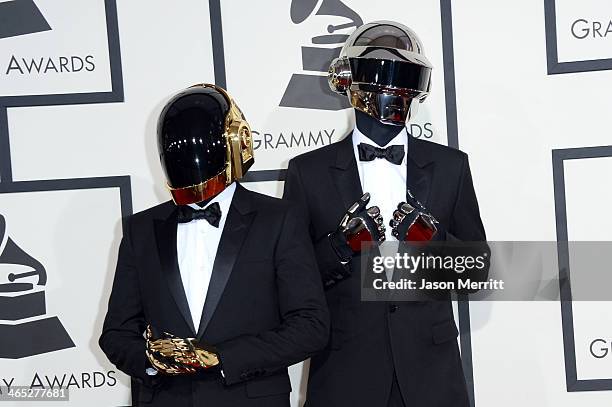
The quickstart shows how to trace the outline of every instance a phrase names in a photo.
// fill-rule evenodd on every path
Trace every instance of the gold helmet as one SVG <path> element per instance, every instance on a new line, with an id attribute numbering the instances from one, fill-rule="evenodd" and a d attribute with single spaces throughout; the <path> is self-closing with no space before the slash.
<path id="1" fill-rule="evenodd" d="M 218 194 L 234 181 L 242 178 L 254 162 L 252 135 L 250 127 L 241 111 L 227 91 L 215 85 L 209 84 L 197 84 L 186 89 L 172 97 L 162 110 L 158 122 L 157 131 L 159 156 L 173 200 L 179 206 L 203 201 Z"/>

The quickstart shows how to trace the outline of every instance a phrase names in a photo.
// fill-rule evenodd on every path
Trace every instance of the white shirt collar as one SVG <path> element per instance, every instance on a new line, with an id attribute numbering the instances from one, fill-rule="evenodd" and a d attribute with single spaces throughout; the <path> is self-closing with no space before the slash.
<path id="1" fill-rule="evenodd" d="M 380 147 L 365 135 L 355 126 L 353 130 L 352 141 L 356 157 L 360 157 L 357 152 L 357 147 L 360 143 L 364 143 L 378 147 Z M 398 134 L 385 145 L 380 148 L 385 148 L 391 145 L 401 145 L 405 146 L 405 153 L 408 147 L 408 133 L 405 126 Z"/>
<path id="2" fill-rule="evenodd" d="M 202 210 L 214 203 L 217 202 L 219 203 L 221 211 L 221 215 L 220 224 L 224 224 L 224 221 L 227 216 L 229 209 L 231 203 L 236 189 L 236 183 L 234 182 L 213 198 L 206 206 L 202 208 L 196 204 L 190 204 L 189 206 L 196 210 Z"/>
<path id="3" fill-rule="evenodd" d="M 365 135 L 355 126 L 353 130 L 352 141 L 353 139 L 353 145 L 356 146 L 360 143 L 365 143 L 379 147 L 379 146 L 370 139 Z M 398 134 L 385 145 L 380 147 L 385 148 L 391 145 L 396 145 L 400 144 L 403 145 L 407 145 L 408 139 L 408 134 L 405 126 Z"/>

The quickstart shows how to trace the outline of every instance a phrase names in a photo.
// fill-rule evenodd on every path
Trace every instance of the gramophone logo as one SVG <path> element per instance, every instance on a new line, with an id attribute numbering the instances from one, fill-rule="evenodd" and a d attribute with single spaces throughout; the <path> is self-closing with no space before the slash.
<path id="1" fill-rule="evenodd" d="M 32 0 L 16 0 L 4 1 L 0 0 L 0 39 L 5 38 L 19 36 L 33 33 L 51 30 L 50 26 L 38 8 Z"/>
<path id="2" fill-rule="evenodd" d="M 17 245 L 8 235 L 6 219 L 0 213 L 0 358 L 16 359 L 59 350 L 76 346 L 60 321 L 56 316 L 46 316 L 45 289 L 47 278 L 46 271 L 43 265 Z"/>
<path id="3" fill-rule="evenodd" d="M 294 24 L 299 24 L 314 16 L 333 16 L 345 20 L 336 25 L 328 25 L 326 34 L 316 36 L 311 39 L 312 45 L 302 47 L 302 70 L 313 72 L 308 74 L 293 73 L 279 105 L 285 107 L 292 107 L 327 110 L 341 110 L 350 106 L 346 97 L 333 93 L 327 83 L 327 73 L 331 60 L 338 56 L 342 47 L 349 34 L 339 34 L 338 31 L 357 27 L 363 24 L 361 17 L 353 10 L 340 0 L 291 0 L 290 18 Z"/>

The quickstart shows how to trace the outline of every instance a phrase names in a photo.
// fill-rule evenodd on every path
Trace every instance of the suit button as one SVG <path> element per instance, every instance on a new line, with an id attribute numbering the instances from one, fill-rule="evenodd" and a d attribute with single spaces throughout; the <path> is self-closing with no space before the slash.
<path id="1" fill-rule="evenodd" d="M 399 306 L 394 304 L 390 305 L 389 306 L 389 312 L 392 313 L 396 312 L 398 310 Z"/>

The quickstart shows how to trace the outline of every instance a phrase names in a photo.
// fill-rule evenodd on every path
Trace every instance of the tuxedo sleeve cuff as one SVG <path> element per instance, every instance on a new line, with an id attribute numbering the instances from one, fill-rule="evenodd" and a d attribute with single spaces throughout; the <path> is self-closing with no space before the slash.
<path id="1" fill-rule="evenodd" d="M 221 379 L 224 385 L 232 385 L 246 380 L 246 374 L 241 369 L 237 361 L 227 356 L 232 351 L 223 349 L 219 349 L 219 351 L 217 355 L 219 359 L 219 368 Z"/>

